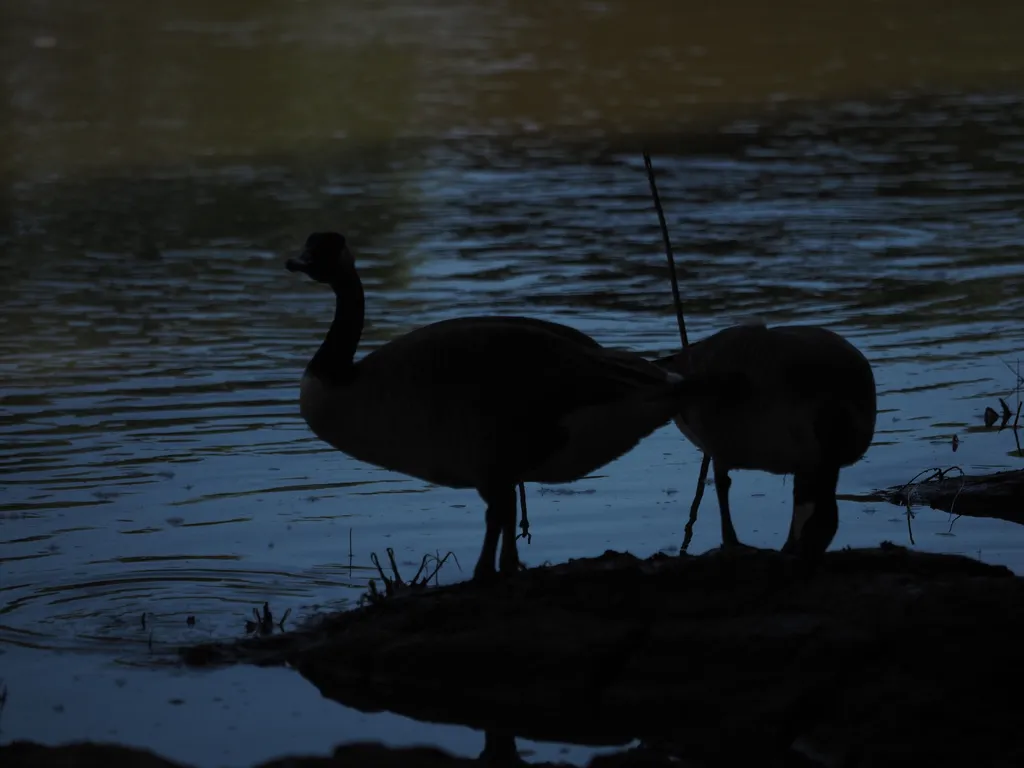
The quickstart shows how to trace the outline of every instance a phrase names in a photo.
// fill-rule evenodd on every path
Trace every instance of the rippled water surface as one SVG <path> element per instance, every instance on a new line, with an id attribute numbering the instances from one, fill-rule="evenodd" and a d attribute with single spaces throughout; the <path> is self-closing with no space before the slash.
<path id="1" fill-rule="evenodd" d="M 994 5 L 984 25 L 952 6 L 912 34 L 913 2 L 898 6 L 868 46 L 848 42 L 871 25 L 845 4 L 801 26 L 728 2 L 738 26 L 707 10 L 650 21 L 655 3 L 565 3 L 407 4 L 343 2 L 117 5 L 120 16 L 68 1 L 0 9 L 5 80 L 0 259 L 0 675 L 12 690 L 0 737 L 54 740 L 105 733 L 207 765 L 242 764 L 300 747 L 294 740 L 235 748 L 211 741 L 181 745 L 169 733 L 233 703 L 240 744 L 275 712 L 245 710 L 263 685 L 298 701 L 303 683 L 282 678 L 174 677 L 159 669 L 174 643 L 240 634 L 255 605 L 296 617 L 353 603 L 366 588 L 370 553 L 392 547 L 410 573 L 424 554 L 453 552 L 471 568 L 483 534 L 483 507 L 474 493 L 433 487 L 350 460 L 314 439 L 297 413 L 298 378 L 331 320 L 332 296 L 282 265 L 312 230 L 341 229 L 356 249 L 369 296 L 365 350 L 419 325 L 446 317 L 496 311 L 560 319 L 605 343 L 654 355 L 679 348 L 666 266 L 640 154 L 641 143 L 651 146 L 677 256 L 691 339 L 747 319 L 828 325 L 852 338 L 875 365 L 880 411 L 875 442 L 863 461 L 842 473 L 839 489 L 848 496 L 907 481 L 923 468 L 958 464 L 970 473 L 1021 465 L 1010 432 L 982 429 L 982 411 L 1003 397 L 1015 407 L 1015 361 L 1024 355 L 1024 99 L 1011 85 L 1024 60 L 1010 42 L 1024 15 Z M 701 457 L 670 425 L 595 476 L 569 486 L 529 489 L 533 542 L 520 548 L 528 565 L 626 548 L 640 555 L 678 548 Z M 1010 523 L 922 512 L 914 522 L 916 546 L 971 554 L 1024 571 L 1024 532 Z M 738 471 L 732 490 L 736 528 L 747 543 L 779 547 L 789 525 L 787 479 Z M 835 547 L 907 540 L 907 523 L 898 509 L 844 500 Z M 400 741 L 430 740 L 472 754 L 478 737 L 349 713 L 348 732 Z M 321 752 L 346 734 L 312 727 L 342 716 L 314 695 L 291 710 L 311 731 L 294 738 Z M 708 493 L 692 548 L 718 545 L 717 509 Z M 68 712 L 91 697 L 108 708 L 110 723 Z M 178 714 L 176 684 L 206 701 Z M 158 687 L 119 674 L 159 675 Z M 465 577 L 451 561 L 441 581 Z"/>

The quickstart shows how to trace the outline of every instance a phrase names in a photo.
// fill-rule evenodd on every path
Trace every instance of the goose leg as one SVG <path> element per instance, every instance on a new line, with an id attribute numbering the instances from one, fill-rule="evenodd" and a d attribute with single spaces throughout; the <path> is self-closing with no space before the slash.
<path id="1" fill-rule="evenodd" d="M 729 492 L 731 485 L 731 479 L 728 474 L 729 470 L 720 466 L 718 462 L 714 460 L 713 465 L 716 493 L 720 510 L 722 534 L 722 549 L 741 547 L 731 519 L 729 504 Z"/>
<path id="2" fill-rule="evenodd" d="M 835 495 L 839 471 L 839 467 L 831 467 L 811 473 L 798 473 L 794 474 L 793 509 L 790 532 L 781 551 L 807 558 L 815 558 L 823 554 L 831 543 L 838 528 L 838 508 Z"/>
<path id="3" fill-rule="evenodd" d="M 838 509 L 835 495 L 838 481 L 840 456 L 851 435 L 855 434 L 856 424 L 850 410 L 841 402 L 834 399 L 820 404 L 815 413 L 813 425 L 821 462 L 825 462 L 814 471 L 794 473 L 793 508 L 790 531 L 782 551 L 800 556 L 806 559 L 815 559 L 821 556 L 833 540 L 838 527 Z"/>
<path id="4" fill-rule="evenodd" d="M 515 487 L 511 486 L 501 502 L 501 540 L 500 571 L 502 575 L 511 575 L 520 569 L 517 547 L 516 520 L 517 512 Z"/>
<path id="5" fill-rule="evenodd" d="M 485 581 L 493 579 L 496 574 L 495 563 L 498 541 L 502 531 L 502 515 L 500 505 L 488 495 L 481 494 L 487 504 L 486 517 L 486 530 L 481 553 L 474 570 L 474 581 Z"/>
<path id="6" fill-rule="evenodd" d="M 500 560 L 500 571 L 504 576 L 518 571 L 519 563 L 515 534 L 517 508 L 516 504 L 515 485 L 499 486 L 480 491 L 480 495 L 487 504 L 486 519 L 486 531 L 480 557 L 474 570 L 474 581 L 489 581 L 496 576 L 495 562 L 499 537 L 502 541 Z"/>

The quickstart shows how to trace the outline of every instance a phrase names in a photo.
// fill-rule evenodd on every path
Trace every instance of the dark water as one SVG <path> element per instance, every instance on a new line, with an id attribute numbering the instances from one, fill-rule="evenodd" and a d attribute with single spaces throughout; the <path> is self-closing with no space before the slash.
<path id="1" fill-rule="evenodd" d="M 907 481 L 925 467 L 959 464 L 968 473 L 1021 465 L 1010 433 L 981 430 L 983 409 L 1013 398 L 1016 359 L 1024 356 L 1024 93 L 1015 89 L 1024 60 L 1015 47 L 1024 13 L 995 5 L 919 15 L 912 1 L 870 18 L 841 3 L 808 16 L 794 2 L 767 14 L 733 1 L 714 12 L 684 3 L 667 15 L 657 3 L 298 3 L 110 3 L 119 13 L 67 0 L 0 8 L 4 85 L 0 196 L 0 677 L 11 690 L 0 737 L 56 741 L 103 734 L 206 765 L 244 764 L 287 751 L 321 752 L 343 740 L 431 741 L 471 755 L 483 745 L 480 734 L 343 711 L 286 671 L 237 670 L 197 676 L 165 668 L 165 650 L 177 642 L 240 634 L 254 605 L 298 616 L 351 604 L 366 587 L 370 554 L 392 546 L 410 573 L 424 554 L 454 551 L 464 566 L 475 562 L 484 523 L 476 494 L 435 488 L 352 461 L 315 441 L 297 414 L 297 379 L 330 321 L 331 295 L 282 267 L 311 229 L 343 229 L 357 251 L 369 294 L 365 349 L 427 321 L 499 310 L 562 320 L 609 344 L 656 355 L 678 348 L 666 267 L 639 149 L 651 146 L 676 252 L 686 274 L 682 288 L 691 339 L 745 319 L 825 324 L 851 337 L 875 365 L 881 414 L 867 458 L 841 475 L 841 492 L 855 494 Z M 567 487 L 530 489 L 534 541 L 521 552 L 528 565 L 625 548 L 642 555 L 678 546 L 701 455 L 668 426 L 596 476 Z M 917 547 L 968 553 L 1024 571 L 1024 531 L 1009 523 L 922 512 L 913 523 Z M 749 472 L 734 477 L 735 522 L 747 543 L 779 547 L 788 528 L 790 488 L 784 478 Z M 907 540 L 907 522 L 897 509 L 844 501 L 835 547 Z M 718 544 L 717 510 L 709 493 L 691 550 Z M 214 712 L 229 733 L 181 741 Z M 298 730 L 273 738 L 261 726 L 284 715 Z M 449 563 L 441 581 L 465 577 Z"/>

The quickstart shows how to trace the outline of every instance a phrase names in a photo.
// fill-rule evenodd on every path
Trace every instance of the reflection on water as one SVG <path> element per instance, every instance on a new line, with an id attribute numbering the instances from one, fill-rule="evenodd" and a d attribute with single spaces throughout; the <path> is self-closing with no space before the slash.
<path id="1" fill-rule="evenodd" d="M 311 0 L 283 5 L 272 0 L 168 0 L 144 5 L 127 0 L 106 0 L 103 6 L 72 0 L 50 0 L 46 3 L 5 3 L 0 9 L 0 59 L 5 69 L 12 122 L 0 121 L 11 167 L 38 174 L 67 174 L 70 170 L 157 166 L 170 173 L 200 157 L 265 155 L 333 144 L 386 153 L 392 141 L 414 137 L 450 137 L 487 153 L 487 139 L 503 135 L 528 143 L 552 133 L 576 140 L 714 126 L 729 118 L 784 111 L 791 103 L 867 97 L 899 91 L 1018 87 L 1024 60 L 1019 44 L 1024 8 L 1001 0 L 956 0 L 939 8 L 923 0 L 865 4 L 859 0 L 836 0 L 827 4 L 780 0 L 768 6 L 755 0 L 724 0 L 712 4 L 691 0 L 564 0 L 437 0 L 427 4 L 410 0 Z M 301 172 L 321 166 L 319 156 L 283 166 Z"/>
<path id="2" fill-rule="evenodd" d="M 412 570 L 426 552 L 476 559 L 483 513 L 474 494 L 434 488 L 348 460 L 313 439 L 297 414 L 297 380 L 330 320 L 331 296 L 284 271 L 283 261 L 313 229 L 342 228 L 357 251 L 369 295 L 366 349 L 428 321 L 475 312 L 518 312 L 565 321 L 612 345 L 660 355 L 678 347 L 664 260 L 639 149 L 650 145 L 678 259 L 685 265 L 684 302 L 692 339 L 755 315 L 771 322 L 821 322 L 851 336 L 875 364 L 881 414 L 872 451 L 840 479 L 846 494 L 906 481 L 924 467 L 959 463 L 968 471 L 1018 465 L 1011 435 L 980 429 L 983 409 L 1014 388 L 1004 363 L 1024 354 L 1024 100 L 1019 89 L 1023 11 L 1008 2 L 936 7 L 905 0 L 870 15 L 857 3 L 836 2 L 809 15 L 798 4 L 607 2 L 346 2 L 107 3 L 55 2 L 0 5 L 0 382 L 0 649 L 98 650 L 137 664 L 155 644 L 240 633 L 253 608 L 268 600 L 277 614 L 350 604 L 366 586 L 368 554 L 392 546 Z M 522 549 L 529 564 L 597 553 L 610 546 L 645 553 L 678 547 L 700 455 L 669 427 L 570 493 L 531 495 L 534 543 Z M 1001 521 L 961 520 L 950 538 L 942 515 L 915 520 L 918 546 L 973 553 L 1024 570 L 1024 533 Z M 786 480 L 755 473 L 737 473 L 735 520 L 745 542 L 778 547 L 788 524 Z M 906 523 L 895 510 L 843 502 L 837 546 L 905 539 Z M 714 501 L 706 501 L 693 548 L 717 544 Z M 442 580 L 464 577 L 447 565 Z"/>

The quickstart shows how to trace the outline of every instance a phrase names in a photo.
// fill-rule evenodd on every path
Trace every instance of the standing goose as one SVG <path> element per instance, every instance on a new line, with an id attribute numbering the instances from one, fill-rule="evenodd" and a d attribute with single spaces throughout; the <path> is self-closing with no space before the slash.
<path id="1" fill-rule="evenodd" d="M 678 410 L 683 389 L 696 390 L 695 384 L 636 355 L 607 349 L 583 333 L 555 323 L 521 317 L 479 316 L 447 320 L 421 327 L 354 360 L 364 323 L 364 290 L 353 257 L 342 234 L 311 233 L 300 256 L 288 260 L 286 267 L 332 287 L 336 298 L 334 319 L 321 345 L 307 365 L 301 383 L 300 412 L 317 437 L 355 459 L 451 488 L 475 488 L 486 504 L 486 533 L 473 578 L 479 581 L 494 576 L 498 539 L 502 539 L 500 567 L 502 574 L 518 570 L 515 487 L 521 482 L 563 483 L 576 481 L 631 450 L 639 441 L 670 420 Z"/>
<path id="2" fill-rule="evenodd" d="M 781 551 L 812 558 L 826 551 L 838 529 L 838 509 L 835 494 L 840 468 L 853 464 L 863 456 L 873 439 L 876 417 L 876 388 L 871 366 L 863 354 L 840 335 L 818 326 L 779 326 L 770 328 L 762 324 L 732 326 L 691 345 L 688 349 L 655 363 L 687 378 L 696 377 L 715 387 L 712 394 L 684 400 L 674 422 L 684 435 L 711 458 L 721 517 L 723 549 L 741 546 L 731 520 L 728 499 L 731 469 L 753 469 L 793 476 L 793 510 L 789 535 Z"/>

